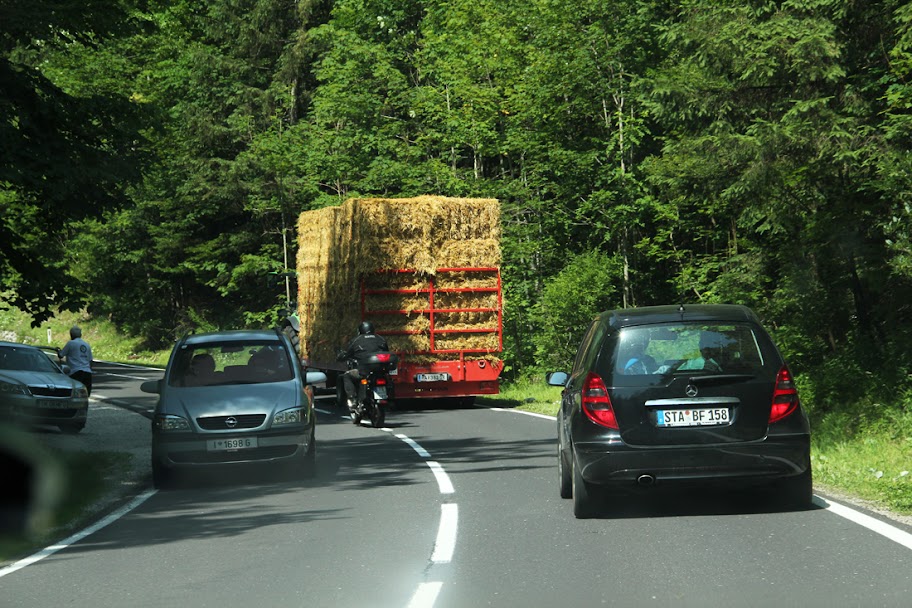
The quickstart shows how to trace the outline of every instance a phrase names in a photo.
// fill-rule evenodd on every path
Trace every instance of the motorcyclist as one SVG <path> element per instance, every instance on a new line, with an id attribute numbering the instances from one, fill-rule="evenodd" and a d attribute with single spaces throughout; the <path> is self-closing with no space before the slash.
<path id="1" fill-rule="evenodd" d="M 356 403 L 358 392 L 358 384 L 361 376 L 359 372 L 357 363 L 364 360 L 370 356 L 378 353 L 389 352 L 389 347 L 385 338 L 374 333 L 374 325 L 366 320 L 359 324 L 357 336 L 350 340 L 346 348 L 339 353 L 339 360 L 349 361 L 352 367 L 342 375 L 342 379 L 349 409 L 353 409 Z"/>

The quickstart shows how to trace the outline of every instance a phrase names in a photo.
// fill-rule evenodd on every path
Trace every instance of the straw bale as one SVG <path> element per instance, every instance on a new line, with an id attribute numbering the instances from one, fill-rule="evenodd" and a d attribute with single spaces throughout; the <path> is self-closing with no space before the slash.
<path id="1" fill-rule="evenodd" d="M 437 273 L 437 268 L 460 267 L 497 267 L 500 263 L 500 209 L 497 200 L 423 196 L 407 199 L 349 199 L 341 205 L 302 213 L 298 222 L 298 282 L 302 329 L 302 348 L 304 356 L 317 361 L 330 360 L 354 333 L 361 318 L 361 280 L 370 289 L 409 289 L 415 292 L 404 294 L 370 294 L 365 301 L 369 318 L 380 331 L 421 331 L 416 335 L 388 335 L 391 348 L 400 352 L 427 351 L 430 346 L 430 318 L 425 314 L 400 315 L 368 313 L 386 310 L 422 310 L 429 307 L 429 297 L 424 290 L 434 278 L 439 287 L 496 287 L 496 280 L 467 273 Z M 497 308 L 496 294 L 437 293 L 436 307 L 457 308 Z M 493 328 L 497 317 L 478 313 L 454 313 L 448 316 L 438 316 L 437 323 L 450 328 L 472 328 L 478 324 Z M 480 348 L 496 351 L 496 334 L 493 341 L 481 334 L 451 334 L 442 339 L 447 349 Z M 378 270 L 410 269 L 417 272 L 376 274 Z"/>

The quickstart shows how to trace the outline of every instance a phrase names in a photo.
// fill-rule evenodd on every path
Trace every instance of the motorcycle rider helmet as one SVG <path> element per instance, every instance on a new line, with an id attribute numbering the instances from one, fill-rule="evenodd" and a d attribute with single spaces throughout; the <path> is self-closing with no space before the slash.
<path id="1" fill-rule="evenodd" d="M 360 323 L 358 330 L 360 335 L 373 334 L 374 332 L 374 328 L 373 324 L 367 321 L 364 321 Z"/>

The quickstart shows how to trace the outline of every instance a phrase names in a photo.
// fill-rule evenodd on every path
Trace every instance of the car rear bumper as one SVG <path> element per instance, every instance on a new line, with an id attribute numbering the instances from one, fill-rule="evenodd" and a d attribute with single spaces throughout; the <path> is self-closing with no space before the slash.
<path id="1" fill-rule="evenodd" d="M 634 485 L 642 476 L 647 476 L 651 483 L 661 484 L 692 483 L 741 483 L 748 485 L 804 474 L 810 467 L 810 437 L 805 434 L 770 436 L 761 441 L 737 444 L 651 448 L 632 448 L 623 444 L 581 443 L 574 445 L 574 454 L 584 481 L 601 485 Z"/>
<path id="2" fill-rule="evenodd" d="M 302 457 L 310 449 L 313 438 L 313 425 L 280 431 L 194 434 L 161 433 L 153 435 L 152 450 L 152 461 L 158 465 L 170 469 L 198 469 L 243 463 L 273 463 L 292 462 Z M 228 450 L 210 450 L 208 446 L 210 439 L 234 439 L 256 437 L 257 447 Z"/>

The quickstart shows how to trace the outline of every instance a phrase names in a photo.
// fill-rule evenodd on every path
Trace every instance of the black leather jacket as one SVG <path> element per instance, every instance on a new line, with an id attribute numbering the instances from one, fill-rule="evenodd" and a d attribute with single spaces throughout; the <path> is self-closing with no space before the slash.
<path id="1" fill-rule="evenodd" d="M 387 341 L 381 336 L 374 334 L 360 334 L 349 342 L 339 359 L 360 361 L 371 355 L 382 352 L 389 352 L 389 347 Z"/>

